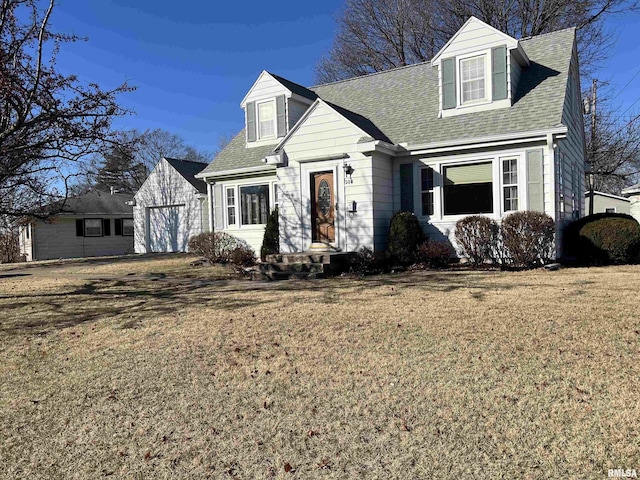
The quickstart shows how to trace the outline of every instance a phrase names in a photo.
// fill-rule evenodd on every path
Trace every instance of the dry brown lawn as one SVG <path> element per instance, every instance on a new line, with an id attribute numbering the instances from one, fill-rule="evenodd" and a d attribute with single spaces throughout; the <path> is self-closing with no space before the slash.
<path id="1" fill-rule="evenodd" d="M 609 468 L 640 468 L 640 266 L 512 273 L 490 272 L 425 272 L 359 279 L 339 279 L 305 282 L 257 283 L 233 280 L 176 282 L 148 278 L 84 278 L 80 275 L 38 276 L 37 269 L 23 277 L 0 271 L 0 477 L 5 478 L 341 478 L 391 479 L 436 478 L 606 478 Z M 144 266 L 155 272 L 166 259 Z"/>

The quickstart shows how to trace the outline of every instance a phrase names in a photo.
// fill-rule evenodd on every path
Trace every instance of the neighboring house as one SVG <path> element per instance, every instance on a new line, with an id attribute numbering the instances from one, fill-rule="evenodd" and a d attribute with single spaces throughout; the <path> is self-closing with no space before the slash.
<path id="1" fill-rule="evenodd" d="M 135 222 L 135 253 L 162 252 L 187 252 L 189 239 L 193 236 L 208 230 L 207 187 L 203 181 L 194 177 L 207 165 L 200 163 L 163 157 L 153 170 L 134 197 L 135 201 L 133 210 Z"/>
<path id="2" fill-rule="evenodd" d="M 630 214 L 630 200 L 627 198 L 602 192 L 594 191 L 593 194 L 593 213 L 613 213 Z M 590 193 L 588 190 L 585 194 L 585 211 L 587 214 L 590 210 Z"/>
<path id="3" fill-rule="evenodd" d="M 131 204 L 133 196 L 128 194 L 103 192 L 95 190 L 88 193 L 68 198 L 64 205 L 62 212 L 46 220 L 29 220 L 20 227 L 19 235 L 20 251 L 27 261 L 37 260 L 131 254 L 134 250 L 133 212 Z"/>
<path id="4" fill-rule="evenodd" d="M 629 213 L 640 223 L 640 184 L 636 185 L 623 189 L 621 193 L 629 198 L 630 202 Z"/>
<path id="5" fill-rule="evenodd" d="M 431 61 L 343 81 L 306 88 L 264 70 L 240 104 L 245 114 L 245 127 L 198 177 L 208 183 L 211 222 L 216 228 L 244 239 L 258 252 L 268 212 L 278 205 L 281 253 L 321 249 L 353 251 L 365 246 L 377 251 L 386 248 L 390 218 L 396 211 L 414 211 L 430 238 L 452 240 L 457 219 L 477 213 L 499 220 L 506 214 L 520 210 L 545 211 L 557 221 L 559 233 L 563 223 L 584 213 L 585 150 L 575 29 L 567 29 L 518 41 L 472 17 Z"/>

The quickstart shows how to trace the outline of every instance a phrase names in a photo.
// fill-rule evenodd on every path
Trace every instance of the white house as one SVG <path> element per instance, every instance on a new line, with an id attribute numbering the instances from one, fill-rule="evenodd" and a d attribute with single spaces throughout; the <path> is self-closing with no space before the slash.
<path id="1" fill-rule="evenodd" d="M 193 236 L 208 230 L 207 189 L 206 184 L 194 176 L 206 166 L 201 163 L 163 157 L 150 174 L 134 197 L 133 215 L 135 226 L 135 253 L 162 252 L 182 252 L 187 251 L 189 239 Z"/>
<path id="2" fill-rule="evenodd" d="M 263 70 L 240 104 L 245 116 L 245 127 L 197 177 L 207 182 L 211 226 L 246 240 L 254 249 L 259 250 L 268 212 L 279 205 L 281 253 L 322 249 L 353 251 L 365 246 L 377 251 L 386 247 L 390 217 L 400 209 L 415 212 L 430 238 L 452 240 L 456 221 L 470 214 L 482 214 L 498 220 L 513 211 L 530 210 L 545 212 L 555 219 L 560 233 L 563 223 L 584 213 L 585 149 L 575 28 L 524 39 L 515 39 L 472 17 L 431 61 L 338 82 L 306 88 Z"/>
<path id="3" fill-rule="evenodd" d="M 593 191 L 593 213 L 613 213 L 630 214 L 630 199 L 628 198 L 603 192 Z M 591 192 L 587 191 L 585 194 L 585 213 L 590 212 Z"/>
<path id="4" fill-rule="evenodd" d="M 622 190 L 622 194 L 629 198 L 630 204 L 629 210 L 630 215 L 634 217 L 640 223 L 640 183 Z"/>
<path id="5" fill-rule="evenodd" d="M 30 219 L 22 224 L 19 230 L 19 238 L 20 252 L 27 261 L 111 255 L 132 254 L 134 249 L 133 214 L 131 204 L 132 194 L 102 192 L 96 190 L 67 199 L 61 213 L 45 220 Z"/>

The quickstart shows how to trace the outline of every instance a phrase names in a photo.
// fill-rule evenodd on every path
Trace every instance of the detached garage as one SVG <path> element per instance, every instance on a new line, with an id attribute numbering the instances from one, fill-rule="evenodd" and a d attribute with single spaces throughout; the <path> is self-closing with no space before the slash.
<path id="1" fill-rule="evenodd" d="M 204 182 L 195 178 L 195 174 L 203 170 L 207 164 L 163 157 L 151 173 L 134 198 L 135 253 L 146 253 L 185 252 L 188 248 L 188 241 L 193 236 L 208 230 L 207 190 Z"/>

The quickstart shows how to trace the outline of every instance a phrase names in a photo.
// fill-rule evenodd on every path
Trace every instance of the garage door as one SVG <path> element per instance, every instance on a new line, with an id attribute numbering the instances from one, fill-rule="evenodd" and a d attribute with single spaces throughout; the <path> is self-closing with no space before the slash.
<path id="1" fill-rule="evenodd" d="M 189 229 L 187 222 L 186 210 L 184 205 L 174 205 L 172 206 L 154 207 L 149 209 L 148 225 L 149 237 L 149 251 L 161 253 L 166 252 L 179 252 L 186 251 L 188 241 Z"/>

